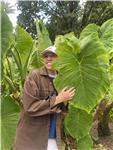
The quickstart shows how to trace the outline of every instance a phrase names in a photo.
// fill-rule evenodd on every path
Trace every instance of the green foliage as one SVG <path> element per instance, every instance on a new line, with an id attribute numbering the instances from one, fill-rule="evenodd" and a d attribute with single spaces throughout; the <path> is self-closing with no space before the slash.
<path id="1" fill-rule="evenodd" d="M 108 99 L 111 101 L 113 101 L 113 64 L 111 64 L 110 69 L 110 84 L 111 82 L 110 87 L 108 93 Z"/>
<path id="2" fill-rule="evenodd" d="M 90 23 L 95 23 L 98 25 L 100 25 L 107 20 L 111 18 L 113 18 L 113 3 L 110 1 L 90 1 L 88 0 L 84 2 L 82 1 L 18 1 L 18 8 L 21 12 L 18 17 L 18 24 L 22 27 L 27 31 L 32 34 L 33 38 L 34 37 L 37 35 L 36 30 L 36 25 L 34 21 L 37 18 L 44 20 L 46 26 L 49 32 L 51 40 L 54 41 L 56 35 L 60 35 L 65 34 L 70 32 L 74 32 L 79 36 L 83 28 Z"/>
<path id="3" fill-rule="evenodd" d="M 82 32 L 79 39 L 76 38 L 73 33 L 67 34 L 63 36 L 58 36 L 55 42 L 55 44 L 57 48 L 57 53 L 59 57 L 58 61 L 54 64 L 59 73 L 56 79 L 55 80 L 55 84 L 59 92 L 63 87 L 68 86 L 72 86 L 76 88 L 76 93 L 69 105 L 69 112 L 65 120 L 65 123 L 66 129 L 71 136 L 77 140 L 77 148 L 80 150 L 86 149 L 91 150 L 92 148 L 92 141 L 89 133 L 92 125 L 93 120 L 92 117 L 92 111 L 96 105 L 98 105 L 101 100 L 105 96 L 111 85 L 110 82 L 111 78 L 110 73 L 110 68 L 112 69 L 110 66 L 109 61 L 111 57 L 109 57 L 111 52 L 113 48 L 112 42 L 113 34 L 113 25 L 112 27 L 113 20 L 111 19 L 106 22 L 100 27 L 94 24 L 91 24 L 86 27 Z M 105 26 L 105 30 L 103 32 L 103 30 Z"/>
<path id="4" fill-rule="evenodd" d="M 109 96 L 112 101 L 112 78 L 111 78 L 113 70 L 112 63 L 109 66 L 109 59 L 112 59 L 113 49 L 113 19 L 106 21 L 101 27 L 95 24 L 91 24 L 86 27 L 82 32 L 79 39 L 72 33 L 57 37 L 55 44 L 57 47 L 57 52 L 59 56 L 58 62 L 56 62 L 55 66 L 59 73 L 55 83 L 59 92 L 63 87 L 67 85 L 76 87 L 76 94 L 73 99 L 70 103 L 69 108 L 69 112 L 67 116 L 65 121 L 65 125 L 66 129 L 71 136 L 77 139 L 77 145 L 79 150 L 85 150 L 83 149 L 92 150 L 92 141 L 89 133 L 91 128 L 92 122 L 92 111 L 94 108 L 105 95 L 110 85 Z M 13 29 L 10 21 L 5 11 L 2 11 L 2 45 L 3 53 L 2 62 L 4 60 L 3 69 L 4 73 L 4 77 L 2 81 L 2 89 L 3 93 L 2 100 L 2 118 L 1 122 L 2 130 L 2 146 L 3 150 L 9 150 L 11 146 L 14 139 L 15 131 L 17 123 L 19 107 L 14 100 L 18 101 L 20 98 L 19 96 L 22 89 L 23 84 L 28 71 L 31 69 L 40 67 L 42 65 L 41 58 L 41 53 L 44 49 L 52 44 L 48 32 L 45 27 L 42 21 L 37 20 L 36 23 L 37 35 L 37 39 L 33 41 L 30 35 L 24 30 L 21 27 L 17 26 L 15 32 L 14 30 L 15 39 L 12 38 L 12 33 Z M 75 5 L 77 11 L 79 7 L 78 2 L 45 2 L 47 3 L 40 2 L 41 10 L 45 7 L 47 12 L 50 12 L 51 16 L 50 19 L 46 25 L 48 26 L 52 36 L 59 33 L 63 34 L 69 32 L 71 28 L 73 32 L 74 31 L 80 31 L 88 21 L 92 18 L 88 10 L 93 10 L 93 3 L 95 6 L 96 2 L 89 2 L 85 3 L 84 12 L 82 17 L 80 11 L 78 14 L 79 19 L 77 20 L 75 16 L 74 11 Z M 38 4 L 38 2 L 19 2 L 24 4 L 28 8 L 37 11 L 37 7 L 33 4 Z M 51 8 L 47 9 L 52 6 L 55 10 L 59 8 L 59 18 Z M 28 19 L 27 12 L 25 16 L 30 23 L 33 22 L 33 17 L 30 17 L 31 20 Z M 79 26 L 77 22 L 75 25 L 75 20 L 80 22 L 82 19 L 82 27 Z M 22 23 L 25 29 L 27 28 L 26 24 Z M 108 6 L 104 4 L 102 8 Z M 101 21 L 97 23 L 100 24 L 104 21 Z M 56 26 L 57 20 L 59 24 Z M 51 33 L 55 30 L 55 34 Z M 107 9 L 112 8 L 112 5 Z M 65 8 L 68 8 L 69 13 Z M 94 16 L 97 13 L 93 13 Z M 28 27 L 32 28 L 31 25 Z M 9 96 L 4 96 L 5 95 L 11 95 Z M 72 21 L 72 17 L 73 19 L 73 24 Z M 90 16 L 89 18 L 86 16 Z"/>
<path id="5" fill-rule="evenodd" d="M 92 119 L 93 119 L 91 114 L 89 114 L 85 111 L 80 109 L 78 109 L 72 104 L 70 104 L 69 109 L 69 113 L 68 113 L 66 118 L 65 120 L 65 124 L 67 128 L 66 128 L 67 130 L 74 139 L 76 136 L 77 140 L 79 140 L 85 136 L 86 136 L 86 134 L 90 132 L 90 130 L 92 123 Z M 83 128 L 83 124 L 85 127 L 86 128 Z M 75 118 L 76 116 L 76 120 Z"/>
<path id="6" fill-rule="evenodd" d="M 30 69 L 35 68 L 40 68 L 38 67 L 42 66 L 42 61 L 40 52 L 37 50 L 38 42 L 38 40 L 35 40 L 33 46 L 33 50 L 31 59 L 30 64 Z"/>
<path id="7" fill-rule="evenodd" d="M 44 24 L 40 21 L 37 22 L 37 32 L 40 33 L 38 39 L 33 41 L 33 40 L 29 33 L 28 33 L 23 29 L 21 27 L 17 26 L 13 34 L 12 33 L 13 30 L 12 25 L 9 19 L 9 18 L 5 12 L 2 12 L 2 48 L 3 52 L 2 63 L 3 61 L 2 67 L 3 65 L 2 71 L 3 69 L 2 75 L 3 77 L 1 82 L 2 84 L 1 88 L 2 94 L 1 109 L 2 107 L 1 114 L 1 125 L 2 139 L 1 143 L 2 147 L 3 150 L 7 150 L 11 149 L 13 143 L 18 119 L 19 106 L 21 98 L 20 97 L 23 87 L 24 81 L 28 72 L 32 68 L 33 70 L 34 66 L 38 68 L 39 66 L 39 60 L 37 64 L 36 61 L 38 57 L 41 61 L 40 55 L 35 55 L 35 61 L 32 60 L 34 60 L 33 55 L 35 51 L 38 54 L 39 51 L 41 53 L 46 47 L 51 45 L 51 41 L 50 41 L 48 33 L 44 26 Z M 15 37 L 12 42 L 12 36 Z M 38 42 L 38 47 L 37 45 Z"/>
<path id="8" fill-rule="evenodd" d="M 89 134 L 79 140 L 78 141 L 78 149 L 81 150 L 87 150 L 85 149 L 89 150 L 92 150 L 93 148 L 93 143 L 91 138 Z"/>
<path id="9" fill-rule="evenodd" d="M 14 8 L 13 9 L 14 5 L 12 5 L 8 2 L 1 1 L 1 4 L 3 8 L 7 14 L 12 13 L 14 13 L 15 9 Z"/>
<path id="10" fill-rule="evenodd" d="M 1 52 L 2 57 L 5 57 L 6 54 L 8 49 L 10 46 L 12 42 L 13 36 L 12 35 L 13 29 L 11 21 L 10 21 L 8 16 L 2 6 L 1 11 L 1 40 L 2 46 L 1 44 L 2 54 Z"/>
<path id="11" fill-rule="evenodd" d="M 38 45 L 37 47 L 38 51 L 42 51 L 46 48 L 52 45 L 52 43 L 49 37 L 49 34 L 43 22 L 42 21 L 37 19 L 36 24 L 37 31 Z"/>
<path id="12" fill-rule="evenodd" d="M 10 48 L 7 54 L 5 62 L 6 62 L 7 59 L 7 63 L 5 63 L 4 68 L 4 78 L 9 85 L 10 87 L 11 85 L 10 83 L 12 82 L 13 85 L 15 78 L 15 74 L 12 73 L 15 71 L 17 71 L 17 78 L 16 83 L 18 79 L 21 81 L 21 85 L 23 86 L 23 83 L 27 73 L 27 68 L 28 70 L 29 63 L 31 52 L 33 45 L 33 41 L 30 35 L 25 31 L 18 26 L 16 27 L 15 36 L 15 41 L 14 39 L 13 43 Z"/>
<path id="13" fill-rule="evenodd" d="M 110 19 L 104 23 L 103 23 L 101 27 L 97 26 L 98 25 L 92 24 L 88 25 L 82 32 L 80 35 L 80 39 L 82 39 L 89 35 L 91 35 L 93 33 L 99 37 L 101 41 L 104 45 L 109 57 L 109 60 L 112 59 L 113 55 L 112 57 L 113 51 L 113 18 L 111 19 Z M 113 77 L 112 71 L 113 73 L 112 69 L 113 71 L 112 63 L 109 64 L 111 64 L 110 67 L 110 84 L 111 82 L 110 87 L 108 93 L 109 100 L 110 99 L 112 100 L 113 99 L 112 94 L 113 96 L 113 82 L 112 75 Z"/>
<path id="14" fill-rule="evenodd" d="M 93 109 L 92 108 L 96 106 L 99 101 L 101 100 L 109 86 L 108 73 L 108 59 L 106 59 L 107 55 L 107 54 L 103 45 L 95 35 L 86 36 L 83 40 L 78 40 L 77 42 L 76 36 L 75 38 L 73 34 L 71 34 L 64 36 L 60 36 L 57 38 L 55 43 L 57 47 L 57 52 L 60 58 L 59 57 L 58 67 L 56 67 L 61 74 L 59 73 L 57 78 L 55 84 L 58 89 L 58 91 L 62 89 L 63 87 L 68 85 L 73 86 L 76 88 L 76 95 L 73 100 L 73 102 L 77 108 L 83 109 L 88 112 L 89 112 Z M 64 76 L 63 76 L 65 73 L 65 79 Z M 74 39 L 76 40 L 72 40 L 73 39 Z M 79 53 L 77 52 L 80 51 Z"/>
<path id="15" fill-rule="evenodd" d="M 25 66 L 27 62 L 25 61 L 28 61 L 29 57 L 30 56 L 33 45 L 33 41 L 30 35 L 31 34 L 28 34 L 25 30 L 18 26 L 17 26 L 15 30 L 15 45 L 14 46 L 15 48 L 18 52 L 21 59 L 21 63 L 24 67 Z"/>
<path id="16" fill-rule="evenodd" d="M 2 150 L 7 150 L 11 149 L 12 143 L 13 145 L 15 133 L 18 119 L 18 115 L 19 109 L 18 105 L 13 101 L 15 100 L 11 98 L 13 97 L 7 96 L 3 97 L 2 96 L 1 105 L 1 133 L 2 137 L 1 142 L 2 146 Z"/>
<path id="17" fill-rule="evenodd" d="M 109 54 L 111 54 L 111 53 L 113 50 L 113 18 L 109 20 L 102 24 L 102 26 L 100 27 L 94 24 L 90 24 L 86 27 L 84 29 L 80 35 L 80 40 L 93 33 L 98 36 L 104 45 Z"/>
<path id="18" fill-rule="evenodd" d="M 43 50 L 52 45 L 52 43 L 49 37 L 49 34 L 46 28 L 45 27 L 44 23 L 40 20 L 37 19 L 36 22 L 37 36 L 38 40 L 35 41 L 33 49 L 34 50 L 31 62 L 31 66 L 35 67 L 33 68 L 38 68 L 42 66 L 42 59 L 41 57 Z"/>
<path id="19" fill-rule="evenodd" d="M 90 24 L 86 26 L 82 31 L 80 35 L 80 38 L 79 39 L 81 40 L 88 36 L 92 34 L 92 33 L 96 35 L 94 36 L 98 36 L 98 32 L 100 29 L 100 27 L 98 25 L 94 24 Z"/>
<path id="20" fill-rule="evenodd" d="M 89 133 L 92 125 L 93 117 L 92 115 L 87 113 L 86 111 L 79 109 L 78 109 L 72 104 L 71 105 L 70 103 L 69 112 L 66 117 L 65 122 L 66 129 L 67 131 L 72 137 L 77 139 L 77 146 L 79 150 L 85 150 L 83 149 L 91 150 L 93 146 L 93 143 Z"/>
<path id="21" fill-rule="evenodd" d="M 111 56 L 111 53 L 113 53 L 113 18 L 107 21 L 101 26 L 100 31 L 100 38 L 106 48 L 106 49 Z"/>
<path id="22" fill-rule="evenodd" d="M 21 83 L 20 73 L 19 72 L 16 64 L 14 59 L 12 58 L 14 57 L 9 57 L 7 55 L 4 61 L 4 67 L 3 71 L 4 69 L 4 74 L 3 83 L 5 87 L 4 88 L 6 89 L 2 89 L 2 92 L 7 95 L 12 94 L 12 92 L 14 93 L 18 91 L 20 87 L 19 86 Z"/>

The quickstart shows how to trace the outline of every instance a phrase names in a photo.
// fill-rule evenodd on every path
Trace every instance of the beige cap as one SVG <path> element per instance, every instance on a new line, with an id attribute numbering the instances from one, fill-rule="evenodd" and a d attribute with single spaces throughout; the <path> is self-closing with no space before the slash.
<path id="1" fill-rule="evenodd" d="M 42 55 L 46 54 L 47 52 L 51 52 L 55 54 L 56 55 L 57 55 L 56 51 L 56 47 L 55 46 L 51 46 L 47 48 L 42 52 Z"/>

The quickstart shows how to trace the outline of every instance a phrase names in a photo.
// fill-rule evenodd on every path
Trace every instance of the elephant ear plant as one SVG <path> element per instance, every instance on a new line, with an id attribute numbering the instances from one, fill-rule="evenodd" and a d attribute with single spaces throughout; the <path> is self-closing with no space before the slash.
<path id="1" fill-rule="evenodd" d="M 58 61 L 54 65 L 56 69 L 60 72 L 55 80 L 55 85 L 59 91 L 64 87 L 68 85 L 76 88 L 76 93 L 73 99 L 69 103 L 69 110 L 67 115 L 65 119 L 65 124 L 66 132 L 72 136 L 77 142 L 77 149 L 82 150 L 86 149 L 88 150 L 92 150 L 93 144 L 90 133 L 90 130 L 92 126 L 93 120 L 93 113 L 92 113 L 94 109 L 104 97 L 110 86 L 110 69 L 109 58 L 110 54 L 113 49 L 113 19 L 106 21 L 101 27 L 94 24 L 88 25 L 82 32 L 78 40 L 74 34 L 75 33 L 70 33 L 63 36 L 59 35 L 56 39 L 55 44 L 57 48 L 57 53 L 59 57 Z"/>
<path id="2" fill-rule="evenodd" d="M 17 123 L 18 117 L 19 108 L 18 106 L 13 99 L 9 94 L 8 89 L 9 89 L 8 86 L 7 82 L 8 81 L 10 82 L 11 88 L 9 88 L 14 90 L 15 88 L 14 84 L 10 81 L 12 80 L 8 80 L 9 78 L 6 75 L 7 70 L 6 67 L 7 55 L 14 39 L 13 38 L 13 27 L 11 22 L 8 16 L 5 11 L 5 9 L 1 6 L 2 7 L 1 10 L 1 45 L 2 43 L 1 48 L 2 52 L 1 53 L 2 58 L 1 63 L 2 68 L 1 73 L 1 123 L 1 149 L 4 150 L 9 150 L 11 147 L 12 143 L 14 139 L 15 131 Z M 6 78 L 7 80 L 6 82 Z"/>
<path id="3" fill-rule="evenodd" d="M 42 66 L 43 65 L 42 63 L 42 59 L 41 54 L 44 49 L 52 45 L 52 43 L 49 37 L 49 34 L 43 22 L 42 21 L 37 19 L 36 22 L 37 36 L 37 40 L 36 38 L 33 46 L 33 52 L 31 60 L 31 68 L 38 68 Z"/>
<path id="4" fill-rule="evenodd" d="M 49 35 L 42 21 L 37 21 L 36 23 L 38 35 L 38 39 L 37 40 L 33 40 L 30 34 L 28 33 L 18 25 L 14 29 L 10 20 L 4 9 L 3 8 L 1 15 L 1 23 L 2 21 L 1 29 L 2 35 L 1 33 L 2 45 L 2 69 L 1 90 L 2 94 L 1 105 L 1 133 L 2 137 L 1 146 L 2 150 L 10 150 L 14 141 L 15 134 L 18 118 L 19 111 L 21 102 L 21 94 L 23 87 L 24 81 L 26 77 L 26 76 L 30 70 L 36 67 L 38 68 L 40 65 L 40 61 L 36 62 L 36 60 L 41 60 L 40 55 L 38 55 L 38 50 L 40 53 L 43 49 L 51 45 L 51 40 L 49 39 Z M 35 58 L 34 57 L 34 52 L 36 52 L 37 54 Z M 45 45 L 43 44 L 46 43 Z"/>
<path id="5" fill-rule="evenodd" d="M 99 104 L 95 113 L 94 120 L 97 118 L 98 118 L 98 125 L 97 127 L 98 131 L 98 135 L 101 136 L 106 136 L 111 134 L 109 126 L 110 114 L 110 113 L 113 108 L 113 73 L 112 75 L 113 69 L 113 37 L 113 18 L 103 23 L 101 27 L 98 26 L 93 24 L 89 24 L 82 32 L 80 36 L 80 39 L 84 38 L 86 35 L 90 35 L 92 32 L 96 34 L 104 45 L 108 54 L 109 64 L 109 69 L 110 73 L 109 76 L 110 84 L 109 88 L 104 97 Z"/>

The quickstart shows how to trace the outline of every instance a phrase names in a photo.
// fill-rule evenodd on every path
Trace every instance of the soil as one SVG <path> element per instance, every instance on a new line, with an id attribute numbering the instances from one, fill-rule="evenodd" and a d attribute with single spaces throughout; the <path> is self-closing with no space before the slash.
<path id="1" fill-rule="evenodd" d="M 111 133 L 111 135 L 109 136 L 99 137 L 98 142 L 98 144 L 94 144 L 94 150 L 113 150 L 113 123 L 112 121 L 109 125 Z M 96 130 L 95 133 L 97 133 Z"/>

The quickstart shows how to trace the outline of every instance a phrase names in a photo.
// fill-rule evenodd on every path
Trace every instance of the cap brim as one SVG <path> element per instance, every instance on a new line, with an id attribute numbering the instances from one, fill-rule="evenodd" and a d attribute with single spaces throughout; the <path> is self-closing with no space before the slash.
<path id="1" fill-rule="evenodd" d="M 42 56 L 46 54 L 47 53 L 51 53 L 56 55 L 56 56 L 58 55 L 54 52 L 49 50 L 46 50 L 42 52 Z"/>

